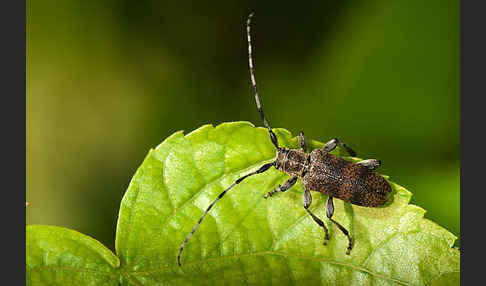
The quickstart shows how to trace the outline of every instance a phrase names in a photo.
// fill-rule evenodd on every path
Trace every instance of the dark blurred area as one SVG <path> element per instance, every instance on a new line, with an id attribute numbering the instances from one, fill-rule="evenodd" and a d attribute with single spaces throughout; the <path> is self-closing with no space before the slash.
<path id="1" fill-rule="evenodd" d="M 381 172 L 414 193 L 412 202 L 427 210 L 426 216 L 459 236 L 459 167 L 459 1 L 412 1 L 378 0 L 354 1 L 257 2 L 231 1 L 118 1 L 27 1 L 27 104 L 26 109 L 27 161 L 27 223 L 65 226 L 94 237 L 112 249 L 119 204 L 132 176 L 148 152 L 175 131 L 183 130 L 187 133 L 204 124 L 243 120 L 262 126 L 253 99 L 249 78 L 244 22 L 249 11 L 256 11 L 253 23 L 253 47 L 257 81 L 265 111 L 271 125 L 288 129 L 295 135 L 302 129 L 308 138 L 323 141 L 338 137 L 354 148 L 360 158 L 377 158 L 382 160 Z"/>

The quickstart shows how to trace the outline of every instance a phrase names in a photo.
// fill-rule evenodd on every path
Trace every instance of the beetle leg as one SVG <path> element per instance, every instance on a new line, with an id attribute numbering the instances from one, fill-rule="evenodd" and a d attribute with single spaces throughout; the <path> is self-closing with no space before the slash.
<path id="1" fill-rule="evenodd" d="M 325 144 L 323 148 L 326 152 L 330 152 L 336 148 L 337 144 L 339 144 L 347 151 L 350 156 L 355 157 L 356 157 L 356 152 L 354 151 L 348 146 L 337 138 L 334 138 Z"/>
<path id="2" fill-rule="evenodd" d="M 289 178 L 283 185 L 280 185 L 280 184 L 276 187 L 270 192 L 269 192 L 263 197 L 266 199 L 274 195 L 275 193 L 280 192 L 284 192 L 291 188 L 296 182 L 298 177 L 296 176 Z"/>
<path id="3" fill-rule="evenodd" d="M 334 211 L 333 199 L 330 195 L 329 197 L 326 205 L 326 214 L 329 219 L 343 232 L 343 234 L 347 236 L 349 242 L 346 254 L 349 255 L 352 248 L 352 240 L 347 230 L 341 225 L 336 221 L 332 219 L 332 218 Z"/>
<path id="4" fill-rule="evenodd" d="M 365 166 L 366 167 L 373 171 L 377 169 L 381 164 L 381 162 L 380 160 L 372 159 L 367 159 L 369 160 L 364 160 L 357 163 L 359 165 Z"/>
<path id="5" fill-rule="evenodd" d="M 309 208 L 311 204 L 312 200 L 312 197 L 310 191 L 307 189 L 306 188 L 303 195 L 303 199 L 304 207 L 307 212 L 313 219 L 316 223 L 324 229 L 325 235 L 324 241 L 323 244 L 326 245 L 329 238 L 328 230 L 324 224 L 322 220 L 321 220 L 310 211 Z"/>
<path id="6" fill-rule="evenodd" d="M 298 138 L 299 144 L 303 151 L 306 152 L 307 148 L 306 138 L 305 137 L 303 131 L 300 131 L 299 134 Z"/>

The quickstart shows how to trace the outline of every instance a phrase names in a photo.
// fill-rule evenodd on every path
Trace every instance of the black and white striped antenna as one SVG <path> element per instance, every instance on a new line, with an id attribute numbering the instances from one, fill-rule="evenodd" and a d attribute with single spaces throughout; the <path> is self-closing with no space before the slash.
<path id="1" fill-rule="evenodd" d="M 261 105 L 256 82 L 255 78 L 253 61 L 252 54 L 251 37 L 250 28 L 251 20 L 255 12 L 249 14 L 246 25 L 247 34 L 248 50 L 248 57 L 249 63 L 250 77 L 254 92 L 255 99 L 258 111 L 263 122 L 265 127 L 267 128 L 270 134 L 271 141 L 276 148 L 279 149 L 278 145 L 278 141 L 276 136 L 273 132 L 269 124 L 264 115 L 263 109 Z"/>
<path id="2" fill-rule="evenodd" d="M 177 258 L 177 262 L 180 267 L 182 262 L 180 261 L 182 252 L 185 246 L 196 230 L 202 222 L 204 218 L 215 204 L 219 200 L 231 189 L 245 179 L 251 176 L 262 173 L 268 170 L 270 167 L 275 166 L 275 162 L 271 162 L 263 165 L 257 170 L 237 179 L 235 182 L 226 189 L 210 204 L 191 231 L 185 239 L 180 247 L 179 252 Z M 252 59 L 251 46 L 250 27 L 251 19 L 254 13 L 253 12 L 248 16 L 247 25 L 247 34 L 248 44 L 249 60 L 250 74 L 251 80 L 255 95 L 255 98 L 258 110 L 266 128 L 267 128 L 270 134 L 271 140 L 275 147 L 279 150 L 277 139 L 264 116 L 263 110 L 260 103 L 258 95 L 254 72 Z"/>
<path id="3" fill-rule="evenodd" d="M 262 166 L 257 170 L 237 179 L 236 181 L 221 193 L 209 206 L 200 218 L 199 220 L 187 237 L 186 237 L 181 246 L 179 250 L 179 252 L 177 258 L 178 265 L 181 266 L 180 258 L 183 250 L 188 241 L 192 236 L 207 214 L 214 205 L 219 200 L 231 189 L 245 179 L 253 175 L 265 172 L 267 170 L 272 166 L 274 166 L 275 162 L 271 162 L 266 164 Z"/>

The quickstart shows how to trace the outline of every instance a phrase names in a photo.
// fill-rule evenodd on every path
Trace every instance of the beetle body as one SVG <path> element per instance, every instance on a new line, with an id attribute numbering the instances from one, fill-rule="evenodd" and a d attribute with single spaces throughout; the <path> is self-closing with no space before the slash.
<path id="1" fill-rule="evenodd" d="M 382 205 L 387 201 L 387 195 L 391 192 L 391 188 L 388 182 L 380 175 L 366 166 L 350 162 L 329 153 L 322 149 L 315 149 L 309 154 L 299 149 L 279 149 L 277 153 L 275 164 L 277 169 L 290 175 L 301 177 L 302 183 L 305 188 L 314 191 L 324 193 L 329 196 L 337 198 L 349 203 L 361 206 L 370 207 L 374 207 Z"/>

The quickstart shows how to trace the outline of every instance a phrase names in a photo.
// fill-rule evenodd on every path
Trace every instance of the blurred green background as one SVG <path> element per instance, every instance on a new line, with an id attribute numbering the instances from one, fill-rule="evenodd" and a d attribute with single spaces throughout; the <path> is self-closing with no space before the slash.
<path id="1" fill-rule="evenodd" d="M 244 22 L 249 11 L 256 10 L 253 28 L 256 75 L 265 111 L 272 126 L 286 128 L 296 135 L 302 129 L 309 138 L 325 141 L 338 137 L 354 148 L 361 158 L 379 158 L 384 163 L 379 170 L 414 193 L 412 202 L 426 209 L 426 216 L 459 236 L 460 231 L 459 66 L 459 0 L 399 1 L 394 0 L 277 2 L 211 1 L 118 1 L 71 0 L 67 1 L 27 1 L 27 104 L 26 108 L 27 164 L 27 223 L 65 226 L 94 237 L 112 249 L 119 204 L 132 176 L 148 151 L 177 130 L 191 131 L 204 124 L 246 120 L 261 126 L 249 83 Z M 263 190 L 255 190 L 255 195 L 262 195 Z"/>

